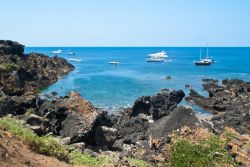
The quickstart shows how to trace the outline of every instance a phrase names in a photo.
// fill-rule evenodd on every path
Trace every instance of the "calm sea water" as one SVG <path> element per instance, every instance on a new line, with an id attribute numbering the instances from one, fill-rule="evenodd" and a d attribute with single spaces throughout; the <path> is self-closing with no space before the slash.
<path id="1" fill-rule="evenodd" d="M 73 90 L 81 93 L 82 96 L 90 101 L 96 106 L 108 109 L 113 108 L 126 107 L 131 106 L 136 99 L 143 95 L 153 95 L 164 88 L 175 89 L 183 89 L 187 95 L 188 91 L 185 87 L 186 84 L 190 84 L 201 93 L 205 94 L 201 86 L 201 80 L 204 78 L 214 78 L 220 80 L 226 78 L 239 78 L 250 82 L 250 48 L 209 48 L 209 54 L 215 58 L 216 63 L 210 66 L 204 67 L 194 65 L 192 61 L 199 59 L 200 48 L 166 47 L 162 48 L 156 47 L 106 47 L 102 48 L 92 47 L 70 47 L 72 48 L 60 47 L 55 48 L 49 47 L 27 47 L 25 50 L 26 53 L 33 52 L 40 52 L 52 56 L 49 52 L 60 49 L 64 51 L 60 56 L 66 59 L 73 58 L 81 59 L 81 62 L 70 62 L 77 68 L 72 72 L 63 78 L 43 91 L 43 93 L 49 93 L 55 90 L 60 95 L 64 95 Z M 162 51 L 163 49 L 167 52 L 170 61 L 163 63 L 148 63 L 144 60 L 148 54 Z M 122 63 L 116 66 L 107 63 L 114 60 L 118 60 Z M 73 57 L 66 54 L 68 49 L 77 53 Z M 168 80 L 164 78 L 171 75 L 172 79 Z M 202 54 L 206 54 L 204 49 Z"/>

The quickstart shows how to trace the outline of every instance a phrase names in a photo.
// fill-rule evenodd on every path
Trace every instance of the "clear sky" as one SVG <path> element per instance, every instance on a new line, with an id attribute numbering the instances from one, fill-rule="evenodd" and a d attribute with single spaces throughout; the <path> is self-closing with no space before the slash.
<path id="1" fill-rule="evenodd" d="M 0 0 L 0 39 L 9 39 L 18 41 L 28 46 L 64 46 L 68 45 L 73 46 L 199 46 L 208 42 L 210 46 L 250 46 L 250 0 Z"/>

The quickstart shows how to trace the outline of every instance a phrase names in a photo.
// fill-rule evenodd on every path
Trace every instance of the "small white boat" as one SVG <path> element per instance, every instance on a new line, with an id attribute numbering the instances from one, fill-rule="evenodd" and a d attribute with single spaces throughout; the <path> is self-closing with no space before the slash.
<path id="1" fill-rule="evenodd" d="M 71 58 L 67 60 L 72 61 L 79 62 L 83 61 L 81 59 Z"/>
<path id="2" fill-rule="evenodd" d="M 168 57 L 165 51 L 160 52 L 147 55 L 150 57 L 153 57 L 166 58 Z"/>
<path id="3" fill-rule="evenodd" d="M 69 52 L 66 54 L 71 55 L 75 55 L 75 52 Z"/>
<path id="4" fill-rule="evenodd" d="M 49 53 L 53 54 L 61 54 L 62 52 L 62 50 L 56 50 Z"/>
<path id="5" fill-rule="evenodd" d="M 121 63 L 118 61 L 112 61 L 108 63 L 110 64 L 117 65 Z"/>

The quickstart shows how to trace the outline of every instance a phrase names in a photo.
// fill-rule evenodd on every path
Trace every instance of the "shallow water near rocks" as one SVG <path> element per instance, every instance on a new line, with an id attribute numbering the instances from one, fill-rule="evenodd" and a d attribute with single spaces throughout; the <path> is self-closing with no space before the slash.
<path id="1" fill-rule="evenodd" d="M 183 89 L 188 96 L 189 90 L 185 88 L 186 83 L 192 85 L 195 90 L 206 96 L 206 92 L 202 90 L 202 78 L 209 78 L 220 79 L 229 78 L 238 78 L 246 81 L 250 81 L 250 48 L 209 48 L 209 55 L 215 59 L 216 63 L 210 66 L 204 67 L 194 65 L 193 61 L 199 59 L 199 52 L 200 48 L 192 47 L 70 47 L 25 47 L 25 53 L 38 52 L 53 56 L 49 52 L 60 49 L 64 51 L 59 55 L 67 60 L 71 58 L 81 59 L 81 62 L 71 61 L 71 63 L 77 68 L 68 75 L 63 77 L 59 81 L 45 89 L 42 93 L 49 93 L 55 90 L 60 95 L 66 95 L 69 91 L 73 90 L 78 92 L 97 107 L 103 108 L 109 110 L 116 110 L 121 107 L 130 107 L 138 97 L 145 95 L 153 95 L 165 88 L 174 89 Z M 145 60 L 148 54 L 162 51 L 166 51 L 170 61 L 162 63 L 147 63 Z M 120 61 L 120 65 L 112 65 L 107 63 L 115 60 Z M 67 50 L 74 51 L 77 55 L 67 55 Z M 206 112 L 196 107 L 195 109 L 200 112 Z M 181 104 L 187 105 L 184 99 Z M 171 76 L 171 79 L 166 79 L 167 76 Z M 203 55 L 206 54 L 204 49 Z"/>

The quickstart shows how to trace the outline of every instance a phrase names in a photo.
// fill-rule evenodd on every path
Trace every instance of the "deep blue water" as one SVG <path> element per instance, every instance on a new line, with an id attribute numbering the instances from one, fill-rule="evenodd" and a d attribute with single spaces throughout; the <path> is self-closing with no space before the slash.
<path id="1" fill-rule="evenodd" d="M 220 80 L 226 78 L 239 78 L 250 82 L 250 48 L 209 48 L 209 54 L 215 58 L 216 63 L 207 67 L 195 66 L 192 61 L 199 59 L 200 48 L 190 47 L 139 47 L 106 47 L 102 48 L 90 47 L 73 47 L 69 49 L 77 54 L 73 56 L 66 55 L 68 48 L 59 47 L 55 48 L 49 47 L 27 47 L 25 53 L 34 52 L 40 52 L 52 56 L 49 52 L 60 49 L 64 51 L 60 56 L 66 59 L 73 58 L 80 58 L 83 62 L 70 62 L 77 68 L 72 72 L 63 78 L 43 91 L 43 93 L 49 93 L 55 90 L 60 95 L 64 95 L 73 90 L 80 92 L 82 96 L 90 101 L 97 107 L 110 108 L 124 107 L 131 106 L 136 99 L 143 95 L 152 95 L 164 88 L 177 89 L 183 89 L 187 95 L 189 90 L 185 89 L 185 84 L 190 84 L 201 93 L 205 94 L 201 87 L 201 82 L 202 78 L 214 78 Z M 171 61 L 163 63 L 148 63 L 144 60 L 148 54 L 162 51 L 166 51 Z M 114 60 L 119 60 L 121 64 L 117 66 L 111 65 L 107 62 Z M 164 78 L 171 75 L 172 79 L 168 80 Z M 205 48 L 202 53 L 205 54 Z"/>

